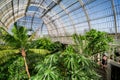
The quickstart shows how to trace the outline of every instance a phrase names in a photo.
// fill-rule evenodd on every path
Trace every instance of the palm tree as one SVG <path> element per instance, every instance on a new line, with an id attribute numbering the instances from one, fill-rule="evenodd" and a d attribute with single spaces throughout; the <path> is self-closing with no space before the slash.
<path id="1" fill-rule="evenodd" d="M 27 63 L 26 58 L 26 49 L 28 48 L 29 38 L 27 34 L 27 29 L 26 28 L 21 26 L 17 26 L 17 25 L 15 22 L 13 29 L 12 28 L 12 33 L 7 32 L 5 29 L 3 27 L 4 32 L 5 32 L 7 33 L 4 33 L 3 37 L 2 35 L 2 38 L 6 45 L 10 46 L 14 49 L 19 49 L 20 52 L 22 57 L 23 57 L 25 65 L 26 73 L 27 71 L 28 78 L 30 78 L 30 75 Z"/>

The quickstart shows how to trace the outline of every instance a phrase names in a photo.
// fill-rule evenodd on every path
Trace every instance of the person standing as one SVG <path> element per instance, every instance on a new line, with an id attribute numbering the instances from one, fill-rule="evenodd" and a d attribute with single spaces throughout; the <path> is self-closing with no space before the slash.
<path id="1" fill-rule="evenodd" d="M 107 56 L 105 55 L 103 55 L 102 60 L 102 68 L 105 69 L 107 68 Z"/>

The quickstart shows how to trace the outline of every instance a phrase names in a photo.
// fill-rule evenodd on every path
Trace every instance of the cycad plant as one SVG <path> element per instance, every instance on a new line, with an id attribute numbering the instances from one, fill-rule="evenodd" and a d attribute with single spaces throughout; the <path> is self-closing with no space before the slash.
<path id="1" fill-rule="evenodd" d="M 30 77 L 30 73 L 29 72 L 27 63 L 26 58 L 26 50 L 28 46 L 28 41 L 29 43 L 28 39 L 29 40 L 27 33 L 27 29 L 24 28 L 26 27 L 18 26 L 17 25 L 15 22 L 13 29 L 12 28 L 12 33 L 7 32 L 5 29 L 3 29 L 5 33 L 5 35 L 4 33 L 1 39 L 3 39 L 3 40 L 6 46 L 7 45 L 12 47 L 12 49 L 19 49 L 20 52 L 22 57 L 23 57 L 26 71 L 29 79 Z"/>

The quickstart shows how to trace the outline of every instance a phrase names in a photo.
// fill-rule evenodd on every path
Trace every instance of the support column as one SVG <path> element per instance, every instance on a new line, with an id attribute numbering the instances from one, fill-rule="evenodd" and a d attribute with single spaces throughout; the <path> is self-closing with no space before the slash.
<path id="1" fill-rule="evenodd" d="M 67 14 L 71 22 L 74 29 L 74 33 L 76 33 L 77 32 L 73 21 L 71 16 L 70 16 L 68 11 L 67 11 L 62 3 L 60 4 L 56 2 L 58 1 L 54 0 L 52 0 L 62 8 L 60 9 L 64 9 L 63 10 L 66 14 L 66 16 Z"/>
<path id="2" fill-rule="evenodd" d="M 90 19 L 87 12 L 84 4 L 82 0 L 77 0 L 79 1 L 81 6 L 82 6 L 84 12 L 88 23 L 89 29 L 90 31 L 91 28 Z"/>
<path id="3" fill-rule="evenodd" d="M 112 7 L 114 19 L 114 23 L 115 31 L 115 38 L 117 41 L 117 21 L 116 16 L 115 5 L 114 0 L 111 0 Z"/>

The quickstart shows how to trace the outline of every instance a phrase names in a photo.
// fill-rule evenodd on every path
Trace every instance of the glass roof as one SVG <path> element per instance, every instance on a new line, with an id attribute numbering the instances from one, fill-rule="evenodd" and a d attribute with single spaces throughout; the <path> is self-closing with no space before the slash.
<path id="1" fill-rule="evenodd" d="M 0 25 L 10 29 L 10 26 L 15 22 L 17 22 L 19 26 L 20 25 L 24 26 L 29 30 L 36 32 L 38 36 L 46 35 L 52 37 L 62 37 L 72 35 L 73 33 L 82 34 L 83 34 L 91 29 L 96 29 L 101 31 L 105 31 L 109 33 L 113 33 L 117 35 L 119 32 L 120 34 L 120 0 L 0 0 Z"/>

